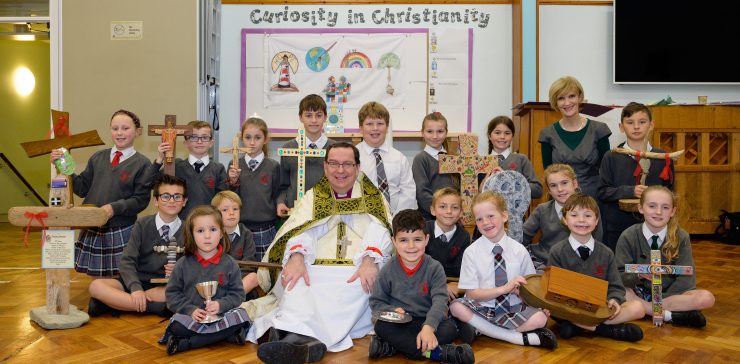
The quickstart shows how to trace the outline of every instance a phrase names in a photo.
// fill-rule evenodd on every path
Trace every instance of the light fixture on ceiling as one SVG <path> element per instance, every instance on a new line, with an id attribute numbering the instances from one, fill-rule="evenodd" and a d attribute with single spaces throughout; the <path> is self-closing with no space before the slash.
<path id="1" fill-rule="evenodd" d="M 13 24 L 13 32 L 0 32 L 0 39 L 9 39 L 22 41 L 45 40 L 49 39 L 49 23 L 32 23 L 17 23 Z"/>

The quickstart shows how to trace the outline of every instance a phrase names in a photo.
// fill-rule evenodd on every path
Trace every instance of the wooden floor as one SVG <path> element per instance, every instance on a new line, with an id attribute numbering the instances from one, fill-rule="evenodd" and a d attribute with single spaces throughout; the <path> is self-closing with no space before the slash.
<path id="1" fill-rule="evenodd" d="M 23 246 L 23 231 L 19 228 L 0 223 L 0 361 L 28 363 L 157 362 L 217 362 L 251 363 L 258 362 L 255 344 L 248 344 L 244 347 L 224 343 L 171 356 L 167 355 L 164 347 L 155 343 L 167 324 L 157 317 L 125 313 L 118 318 L 106 316 L 93 319 L 79 329 L 46 331 L 29 320 L 28 313 L 31 308 L 44 305 L 45 274 L 40 268 L 39 233 L 30 233 L 28 249 Z M 478 338 L 473 345 L 477 362 L 484 363 L 562 362 L 567 363 L 677 363 L 740 362 L 740 247 L 705 241 L 693 241 L 693 248 L 698 274 L 698 287 L 711 290 L 716 296 L 716 306 L 705 312 L 708 323 L 707 327 L 700 330 L 667 326 L 656 329 L 647 319 L 637 323 L 643 328 L 645 339 L 638 343 L 624 343 L 601 338 L 581 337 L 559 341 L 559 348 L 553 351 L 513 345 L 483 337 Z M 368 363 L 367 353 L 369 338 L 355 340 L 355 347 L 344 352 L 327 354 L 323 363 Z M 89 298 L 87 290 L 90 279 L 84 275 L 72 273 L 71 303 L 85 309 Z M 371 362 L 384 363 L 412 362 L 396 357 Z"/>

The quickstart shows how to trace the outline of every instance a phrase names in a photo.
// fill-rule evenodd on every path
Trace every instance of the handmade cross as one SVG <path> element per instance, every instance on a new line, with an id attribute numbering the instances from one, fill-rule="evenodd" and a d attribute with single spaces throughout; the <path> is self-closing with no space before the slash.
<path id="1" fill-rule="evenodd" d="M 459 155 L 439 155 L 439 173 L 457 173 L 461 175 L 460 186 L 460 190 L 462 195 L 463 209 L 463 216 L 462 220 L 465 225 L 473 222 L 471 206 L 473 197 L 478 193 L 478 175 L 490 173 L 498 164 L 497 159 L 490 155 L 482 156 L 477 155 L 478 147 L 478 137 L 471 134 L 461 134 L 459 137 Z"/>
<path id="2" fill-rule="evenodd" d="M 50 191 L 50 207 L 27 206 L 23 207 L 13 207 L 8 212 L 8 221 L 15 226 L 25 226 L 28 231 L 32 227 L 41 227 L 42 229 L 65 230 L 78 227 L 91 227 L 100 226 L 106 223 L 108 219 L 107 213 L 104 209 L 97 207 L 72 207 L 72 198 L 63 198 L 71 195 L 72 185 L 70 177 L 66 176 L 66 183 L 60 183 L 65 181 L 62 177 L 58 176 L 52 180 L 52 191 Z M 77 327 L 83 324 L 89 320 L 89 315 L 69 305 L 69 293 L 70 281 L 69 268 L 48 268 L 46 272 L 46 306 L 32 309 L 30 313 L 30 318 L 46 329 L 59 329 Z M 63 147 L 68 149 L 99 145 L 103 144 L 96 131 L 68 136 L 68 113 L 51 110 L 55 121 L 54 131 L 67 130 L 66 136 L 62 133 L 61 137 L 49 140 L 30 142 L 22 144 L 27 154 L 31 157 L 49 153 L 55 149 Z"/>
<path id="3" fill-rule="evenodd" d="M 178 246 L 175 237 L 169 237 L 169 241 L 168 245 L 154 245 L 153 250 L 157 253 L 163 253 L 167 255 L 167 264 L 176 264 L 176 258 L 177 254 L 185 253 L 183 252 L 185 251 L 184 247 Z M 166 277 L 170 277 L 167 274 Z"/>
<path id="4" fill-rule="evenodd" d="M 298 148 L 278 148 L 278 156 L 297 156 L 297 197 L 296 202 L 302 198 L 305 193 L 305 185 L 306 157 L 325 157 L 326 153 L 326 149 L 315 149 L 307 148 L 305 130 L 301 127 L 298 131 Z"/>
<path id="5" fill-rule="evenodd" d="M 164 125 L 148 125 L 148 135 L 151 136 L 160 135 L 162 143 L 168 142 L 170 146 L 170 150 L 165 153 L 165 157 L 163 161 L 164 173 L 170 175 L 175 176 L 175 171 L 174 158 L 176 147 L 176 138 L 180 135 L 186 136 L 192 133 L 192 127 L 186 126 L 176 125 L 176 115 L 165 115 L 165 120 Z"/>
<path id="6" fill-rule="evenodd" d="M 651 250 L 651 264 L 625 264 L 625 273 L 648 274 L 652 274 L 651 284 L 653 317 L 653 324 L 657 326 L 662 326 L 664 318 L 662 304 L 662 274 L 679 275 L 693 275 L 693 266 L 687 266 L 661 265 L 661 250 Z"/>
<path id="7" fill-rule="evenodd" d="M 232 153 L 232 169 L 239 169 L 239 153 L 248 153 L 252 151 L 252 148 L 246 147 L 239 147 L 239 132 L 232 139 L 232 147 L 223 147 L 219 149 L 221 153 Z"/>
<path id="8" fill-rule="evenodd" d="M 684 154 L 684 150 L 671 153 L 657 153 L 648 151 L 648 143 L 651 137 L 652 129 L 645 135 L 640 151 L 623 148 L 615 148 L 611 150 L 615 153 L 633 156 L 636 160 L 638 165 L 636 169 L 633 173 L 636 179 L 636 184 L 645 185 L 651 164 L 651 159 L 660 159 L 665 160 L 665 165 L 660 175 L 661 179 L 672 181 L 673 177 L 670 170 L 671 160 L 676 160 Z M 621 210 L 629 212 L 638 212 L 639 199 L 620 199 L 618 203 Z"/>

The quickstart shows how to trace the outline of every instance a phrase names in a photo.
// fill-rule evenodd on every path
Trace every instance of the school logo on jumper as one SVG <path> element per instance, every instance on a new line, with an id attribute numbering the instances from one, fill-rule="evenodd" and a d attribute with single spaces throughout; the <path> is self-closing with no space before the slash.
<path id="1" fill-rule="evenodd" d="M 236 252 L 235 256 L 238 257 L 243 257 L 243 248 L 240 247 Z"/>
<path id="2" fill-rule="evenodd" d="M 425 281 L 420 285 L 420 291 L 422 295 L 428 295 L 429 292 L 428 283 L 429 282 Z"/>
<path id="3" fill-rule="evenodd" d="M 206 183 L 209 189 L 214 189 L 215 187 L 215 181 L 213 176 L 209 176 L 206 181 Z"/>
<path id="4" fill-rule="evenodd" d="M 121 182 L 126 182 L 129 180 L 130 176 L 130 174 L 125 170 L 124 170 L 120 173 L 119 178 Z"/>
<path id="5" fill-rule="evenodd" d="M 605 268 L 603 264 L 595 264 L 594 269 L 595 267 L 595 275 L 596 275 L 600 278 L 605 278 Z"/>
<path id="6" fill-rule="evenodd" d="M 452 246 L 450 250 L 450 254 L 452 258 L 454 258 L 458 256 L 460 252 L 460 247 L 458 246 Z"/>
<path id="7" fill-rule="evenodd" d="M 268 185 L 268 177 L 266 173 L 261 173 L 260 176 L 260 183 L 265 186 Z"/>
<path id="8" fill-rule="evenodd" d="M 514 162 L 511 162 L 509 165 L 509 170 L 516 170 L 517 166 L 518 165 Z"/>
<path id="9" fill-rule="evenodd" d="M 225 275 L 223 271 L 217 273 L 217 279 L 219 286 L 223 286 L 225 283 Z"/>

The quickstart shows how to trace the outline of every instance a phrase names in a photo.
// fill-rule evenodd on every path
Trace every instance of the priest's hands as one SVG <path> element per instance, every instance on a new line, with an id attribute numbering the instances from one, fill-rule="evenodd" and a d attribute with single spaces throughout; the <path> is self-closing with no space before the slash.
<path id="1" fill-rule="evenodd" d="M 362 287 L 365 293 L 371 293 L 379 271 L 378 267 L 375 263 L 373 258 L 369 256 L 365 256 L 362 262 L 357 270 L 347 281 L 347 283 L 351 283 L 360 278 Z"/>
<path id="2" fill-rule="evenodd" d="M 304 256 L 300 253 L 293 253 L 289 259 L 281 275 L 281 283 L 286 290 L 291 290 L 295 285 L 299 278 L 303 278 L 306 285 L 310 286 L 309 276 L 304 261 Z"/>

